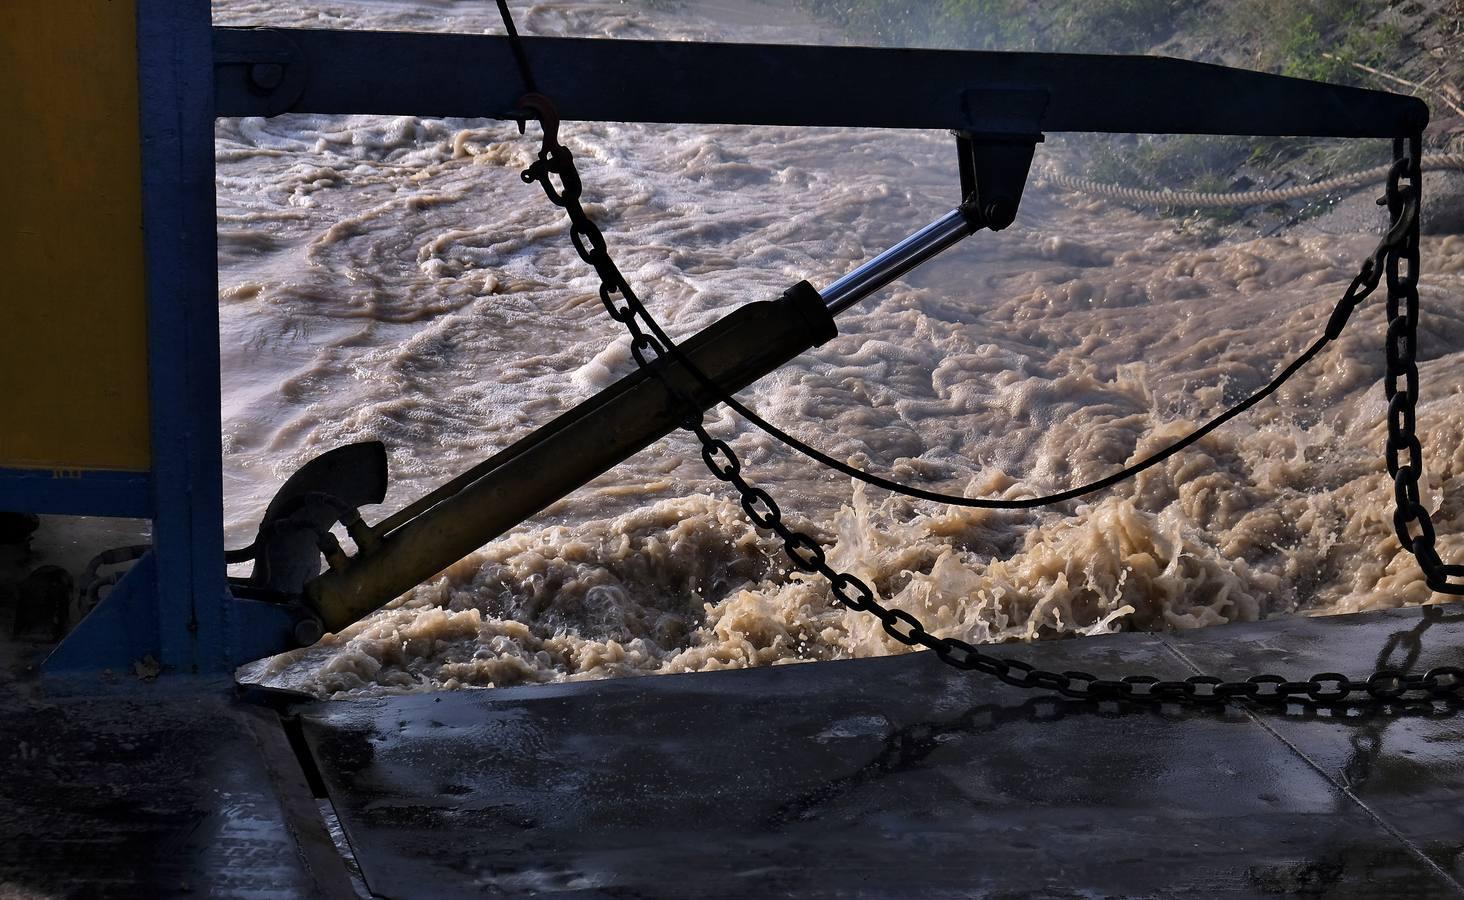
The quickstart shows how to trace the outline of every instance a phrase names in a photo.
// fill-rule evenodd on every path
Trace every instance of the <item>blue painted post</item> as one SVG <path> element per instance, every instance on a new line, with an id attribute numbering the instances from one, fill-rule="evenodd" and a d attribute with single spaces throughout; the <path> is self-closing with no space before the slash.
<path id="1" fill-rule="evenodd" d="M 222 671 L 229 667 L 226 612 L 230 603 L 223 563 L 215 188 L 213 150 L 214 114 L 210 0 L 138 0 L 138 40 L 142 136 L 144 233 L 146 244 L 154 503 L 160 663 L 181 673 Z"/>

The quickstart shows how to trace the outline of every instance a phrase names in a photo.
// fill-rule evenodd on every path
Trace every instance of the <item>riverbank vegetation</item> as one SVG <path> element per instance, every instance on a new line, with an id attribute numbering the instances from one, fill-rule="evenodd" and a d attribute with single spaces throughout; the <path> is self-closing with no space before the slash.
<path id="1" fill-rule="evenodd" d="M 1400 20 L 1389 20 L 1387 13 L 1401 6 L 1425 7 L 1422 3 L 1401 4 L 1367 0 L 1054 0 L 936 0 L 924 4 L 895 0 L 802 0 L 811 13 L 842 28 L 855 42 L 980 50 L 1117 53 L 1183 51 L 1186 57 L 1236 64 L 1292 76 L 1350 83 L 1366 80 L 1356 63 L 1374 66 L 1387 63 L 1406 43 Z"/>
<path id="2" fill-rule="evenodd" d="M 965 49 L 1055 52 L 1152 53 L 1237 66 L 1291 76 L 1416 94 L 1431 103 L 1436 125 L 1428 137 L 1434 146 L 1457 145 L 1464 122 L 1459 84 L 1464 82 L 1464 0 L 929 0 L 801 0 L 808 11 L 841 29 L 852 43 Z M 1368 142 L 1306 141 L 1196 136 L 1126 136 L 1066 140 L 1089 177 L 1131 186 L 1173 188 L 1177 190 L 1242 190 L 1254 184 L 1306 180 L 1377 163 L 1377 149 Z M 1236 211 L 1217 210 L 1209 216 L 1234 219 Z"/>

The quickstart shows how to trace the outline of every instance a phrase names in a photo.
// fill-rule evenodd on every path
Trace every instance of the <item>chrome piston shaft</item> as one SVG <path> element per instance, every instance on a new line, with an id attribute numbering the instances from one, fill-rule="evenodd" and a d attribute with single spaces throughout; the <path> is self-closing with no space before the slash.
<path id="1" fill-rule="evenodd" d="M 975 231 L 962 210 L 956 209 L 948 213 L 851 272 L 819 291 L 831 315 L 837 315 L 965 238 Z"/>

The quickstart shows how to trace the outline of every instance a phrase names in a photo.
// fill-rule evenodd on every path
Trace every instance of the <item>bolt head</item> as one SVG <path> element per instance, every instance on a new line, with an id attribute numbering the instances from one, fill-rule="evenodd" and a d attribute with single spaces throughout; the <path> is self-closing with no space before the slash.
<path id="1" fill-rule="evenodd" d="M 284 75 L 284 66 L 276 63 L 259 63 L 251 66 L 250 75 L 251 81 L 255 86 L 264 90 L 271 91 L 275 89 L 282 83 Z"/>
<path id="2" fill-rule="evenodd" d="M 1016 212 L 1015 205 L 1005 197 L 999 197 L 986 204 L 983 210 L 983 215 L 986 221 L 986 227 L 993 231 L 998 231 L 1010 225 L 1014 221 Z"/>
<path id="3" fill-rule="evenodd" d="M 299 646 L 309 646 L 320 640 L 323 635 L 323 627 L 319 619 L 312 616 L 298 621 L 294 628 L 294 638 Z"/>

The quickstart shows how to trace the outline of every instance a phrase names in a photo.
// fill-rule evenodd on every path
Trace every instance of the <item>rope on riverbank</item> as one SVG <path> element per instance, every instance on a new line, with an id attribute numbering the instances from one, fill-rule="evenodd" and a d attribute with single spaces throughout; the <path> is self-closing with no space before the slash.
<path id="1" fill-rule="evenodd" d="M 1042 180 L 1052 186 L 1122 202 L 1151 207 L 1234 208 L 1281 203 L 1312 198 L 1369 186 L 1386 180 L 1392 164 L 1385 164 L 1373 168 L 1340 176 L 1309 184 L 1276 189 L 1230 192 L 1207 192 L 1140 189 L 1054 174 L 1045 176 Z M 1464 154 L 1435 153 L 1422 156 L 1423 171 L 1464 171 Z"/>

